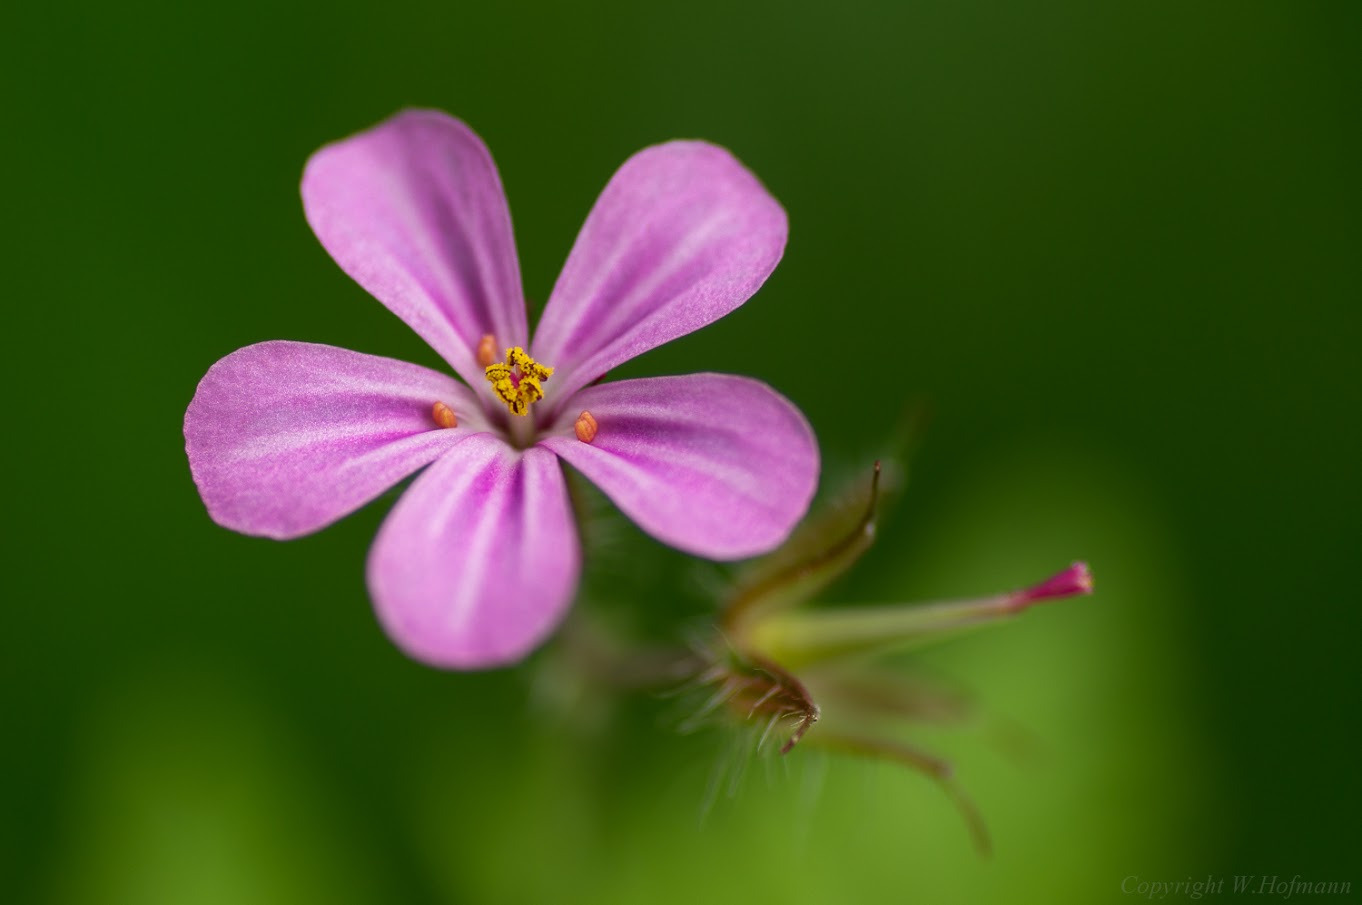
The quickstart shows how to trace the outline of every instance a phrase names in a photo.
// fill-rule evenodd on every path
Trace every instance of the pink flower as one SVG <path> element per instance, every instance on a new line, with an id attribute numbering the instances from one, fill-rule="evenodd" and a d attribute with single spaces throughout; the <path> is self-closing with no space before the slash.
<path id="1" fill-rule="evenodd" d="M 420 366 L 317 344 L 277 341 L 240 348 L 208 369 L 185 415 L 185 437 L 191 472 L 213 520 L 236 531 L 283 540 L 309 534 L 343 517 L 427 465 L 383 523 L 368 557 L 368 584 L 380 621 L 393 640 L 412 657 L 436 666 L 469 669 L 516 662 L 554 630 L 571 601 L 579 575 L 580 551 L 559 458 L 583 473 L 647 532 L 682 551 L 714 559 L 748 558 L 779 545 L 806 510 L 818 477 L 817 443 L 800 411 L 768 386 L 749 378 L 709 373 L 593 384 L 611 368 L 726 315 L 756 292 L 780 260 L 788 231 L 783 209 L 728 151 L 702 142 L 678 141 L 643 149 L 619 168 L 589 214 L 531 339 L 506 200 L 490 153 L 468 126 L 439 112 L 406 111 L 365 132 L 323 148 L 309 160 L 301 183 L 305 214 L 318 238 L 340 267 L 423 337 L 465 382 Z"/>

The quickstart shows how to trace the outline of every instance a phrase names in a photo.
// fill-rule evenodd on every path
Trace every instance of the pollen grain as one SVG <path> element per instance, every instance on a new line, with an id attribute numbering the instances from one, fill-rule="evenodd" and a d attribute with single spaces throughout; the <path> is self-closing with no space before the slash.
<path id="1" fill-rule="evenodd" d="M 523 416 L 528 414 L 530 405 L 543 398 L 542 381 L 549 379 L 555 369 L 540 364 L 528 355 L 523 348 L 518 346 L 506 349 L 506 361 L 490 364 L 485 367 L 485 375 L 497 397 L 506 405 L 512 414 Z"/>

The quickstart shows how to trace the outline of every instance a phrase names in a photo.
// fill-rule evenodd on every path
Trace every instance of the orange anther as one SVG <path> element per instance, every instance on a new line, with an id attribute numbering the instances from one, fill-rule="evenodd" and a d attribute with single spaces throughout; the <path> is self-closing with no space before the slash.
<path id="1" fill-rule="evenodd" d="M 457 419 L 453 410 L 444 403 L 438 401 L 433 405 L 432 414 L 433 419 L 438 426 L 442 428 L 452 428 L 457 426 Z"/>
<path id="2" fill-rule="evenodd" d="M 485 368 L 498 360 L 500 356 L 494 335 L 489 333 L 483 335 L 477 347 L 476 354 L 479 365 Z"/>
<path id="3" fill-rule="evenodd" d="M 591 443 L 597 434 L 598 429 L 598 425 L 596 420 L 589 411 L 583 410 L 579 416 L 574 425 L 575 434 L 580 441 L 587 443 Z"/>

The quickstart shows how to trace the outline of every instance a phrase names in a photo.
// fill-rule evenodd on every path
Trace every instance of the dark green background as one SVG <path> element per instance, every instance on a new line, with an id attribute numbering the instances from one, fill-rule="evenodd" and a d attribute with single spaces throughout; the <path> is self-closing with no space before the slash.
<path id="1" fill-rule="evenodd" d="M 1 692 L 0 899 L 17 902 L 834 901 L 1118 901 L 1123 880 L 1274 874 L 1360 883 L 1357 689 L 1362 211 L 1362 7 L 1355 3 L 783 3 L 24 5 L 4 15 L 9 526 Z M 316 341 L 437 365 L 433 353 L 338 271 L 307 230 L 296 189 L 306 155 L 409 104 L 440 107 L 468 121 L 493 149 L 511 200 L 528 295 L 541 304 L 594 196 L 628 153 L 669 137 L 704 137 L 733 149 L 788 208 L 792 232 L 784 263 L 753 302 L 722 322 L 632 363 L 623 376 L 719 369 L 761 376 L 801 405 L 820 436 L 829 485 L 877 456 L 903 401 L 926 395 L 935 414 L 898 515 L 839 600 L 890 601 L 987 592 L 1035 579 L 1079 556 L 1092 560 L 1100 592 L 928 658 L 1043 742 L 1043 764 L 1018 767 L 967 733 L 941 737 L 994 828 L 996 858 L 977 860 L 950 808 L 917 776 L 836 759 L 820 793 L 801 798 L 812 750 L 696 819 L 721 735 L 676 736 L 654 702 L 542 704 L 546 660 L 488 676 L 433 673 L 402 659 L 376 628 L 363 589 L 363 555 L 392 495 L 317 537 L 285 545 L 235 536 L 209 522 L 190 482 L 180 436 L 182 413 L 206 367 L 238 346 L 275 337 Z M 579 605 L 671 627 L 704 613 L 693 565 L 611 518 Z"/>

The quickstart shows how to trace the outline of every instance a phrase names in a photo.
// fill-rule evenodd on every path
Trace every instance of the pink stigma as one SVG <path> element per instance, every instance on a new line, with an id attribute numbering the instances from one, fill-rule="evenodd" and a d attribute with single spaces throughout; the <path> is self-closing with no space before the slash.
<path id="1" fill-rule="evenodd" d="M 1094 587 L 1092 576 L 1086 563 L 1081 561 L 1074 563 L 1067 569 L 1027 589 L 1014 592 L 1013 597 L 1014 605 L 1022 606 L 1047 600 L 1059 599 L 1092 593 Z"/>

